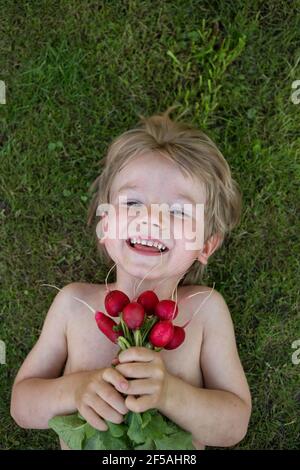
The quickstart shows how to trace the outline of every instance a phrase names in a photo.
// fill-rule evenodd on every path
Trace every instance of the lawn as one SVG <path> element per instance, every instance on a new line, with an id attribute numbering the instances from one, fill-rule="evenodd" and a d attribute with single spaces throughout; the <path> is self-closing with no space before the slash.
<path id="1" fill-rule="evenodd" d="M 271 2 L 238 0 L 225 2 L 186 0 L 166 2 L 154 0 L 134 1 L 47 1 L 1 2 L 0 78 L 6 85 L 6 104 L 0 104 L 0 340 L 6 343 L 6 364 L 0 364 L 0 449 L 54 449 L 59 447 L 53 430 L 21 430 L 10 417 L 9 407 L 12 382 L 22 362 L 36 341 L 56 291 L 40 285 L 46 283 L 62 286 L 75 281 L 103 283 L 107 272 L 98 259 L 92 230 L 86 226 L 87 210 L 90 199 L 89 186 L 98 174 L 99 164 L 113 138 L 137 123 L 139 113 L 146 115 L 164 111 L 169 105 L 178 104 L 178 114 L 185 111 L 183 118 L 206 131 L 217 142 L 243 192 L 243 214 L 241 222 L 219 251 L 212 256 L 204 280 L 204 284 L 214 286 L 224 296 L 233 317 L 240 355 L 252 393 L 253 411 L 247 437 L 233 449 L 300 449 L 300 366 L 292 363 L 292 343 L 300 337 L 299 288 L 299 198 L 300 106 L 291 101 L 292 83 L 300 77 L 300 3 L 276 0 Z"/>

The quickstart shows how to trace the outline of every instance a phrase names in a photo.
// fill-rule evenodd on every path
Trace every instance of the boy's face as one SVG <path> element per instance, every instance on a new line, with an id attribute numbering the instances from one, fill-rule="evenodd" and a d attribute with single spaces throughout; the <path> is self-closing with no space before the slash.
<path id="1" fill-rule="evenodd" d="M 105 234 L 104 243 L 108 253 L 113 260 L 127 270 L 131 275 L 139 277 L 144 276 L 152 267 L 157 266 L 148 277 L 169 276 L 186 271 L 197 257 L 201 262 L 201 253 L 203 247 L 205 188 L 199 181 L 186 174 L 174 163 L 154 152 L 148 152 L 136 157 L 130 162 L 116 175 L 110 190 L 110 211 L 101 223 Z M 162 252 L 154 248 L 148 250 L 138 245 L 134 248 L 130 246 L 129 238 L 143 239 L 147 238 L 159 240 L 168 249 Z"/>

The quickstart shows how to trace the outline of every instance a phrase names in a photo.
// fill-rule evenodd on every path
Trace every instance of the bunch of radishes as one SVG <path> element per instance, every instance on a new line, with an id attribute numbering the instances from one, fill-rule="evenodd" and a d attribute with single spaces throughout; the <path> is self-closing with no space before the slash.
<path id="1" fill-rule="evenodd" d="M 95 314 L 95 319 L 99 328 L 105 335 L 109 339 L 113 342 L 119 344 L 120 348 L 123 350 L 133 346 L 143 346 L 158 351 L 164 348 L 170 350 L 178 348 L 183 342 L 185 338 L 185 332 L 183 327 L 173 325 L 172 321 L 175 319 L 178 313 L 178 307 L 175 301 L 168 299 L 160 301 L 154 291 L 150 290 L 145 291 L 139 295 L 136 301 L 131 301 L 125 293 L 119 290 L 113 290 L 108 292 L 105 298 L 105 308 L 108 315 L 98 310 Z M 110 317 L 120 317 L 119 325 Z"/>

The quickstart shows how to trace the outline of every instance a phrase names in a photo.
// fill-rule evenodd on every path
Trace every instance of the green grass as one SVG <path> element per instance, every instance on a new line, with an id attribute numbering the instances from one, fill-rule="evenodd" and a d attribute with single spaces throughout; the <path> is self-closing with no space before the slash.
<path id="1" fill-rule="evenodd" d="M 218 143 L 242 189 L 244 204 L 242 222 L 211 260 L 204 281 L 221 292 L 228 304 L 234 321 L 239 351 L 253 396 L 253 411 L 247 437 L 235 448 L 246 449 L 299 449 L 300 435 L 299 411 L 300 397 L 299 366 L 291 364 L 292 342 L 300 337 L 299 292 L 299 232 L 296 214 L 299 200 L 300 106 L 291 103 L 292 82 L 300 77 L 300 2 L 195 1 L 74 1 L 1 2 L 0 79 L 5 81 L 7 89 L 7 105 L 0 105 L 0 339 L 7 345 L 7 365 L 0 365 L 0 447 L 4 449 L 32 449 L 57 448 L 57 439 L 52 431 L 22 430 L 15 425 L 9 414 L 10 389 L 18 368 L 37 339 L 45 316 L 55 294 L 53 290 L 40 286 L 43 282 L 62 286 L 74 281 L 103 282 L 107 273 L 97 257 L 92 232 L 85 225 L 87 208 L 89 201 L 88 187 L 98 174 L 98 165 L 112 139 L 135 124 L 138 112 L 147 115 L 163 111 L 170 105 L 179 104 L 178 112 L 188 111 L 183 117 L 204 129 Z"/>

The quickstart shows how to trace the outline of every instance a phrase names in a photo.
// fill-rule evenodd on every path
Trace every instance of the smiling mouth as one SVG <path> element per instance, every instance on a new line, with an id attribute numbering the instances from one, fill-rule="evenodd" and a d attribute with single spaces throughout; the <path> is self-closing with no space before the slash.
<path id="1" fill-rule="evenodd" d="M 130 240 L 131 239 L 127 239 L 126 242 L 129 247 L 137 252 L 139 252 L 142 254 L 156 255 L 163 254 L 169 251 L 168 247 L 167 249 L 166 247 L 164 250 L 154 246 L 149 246 L 137 243 L 133 244 Z"/>

